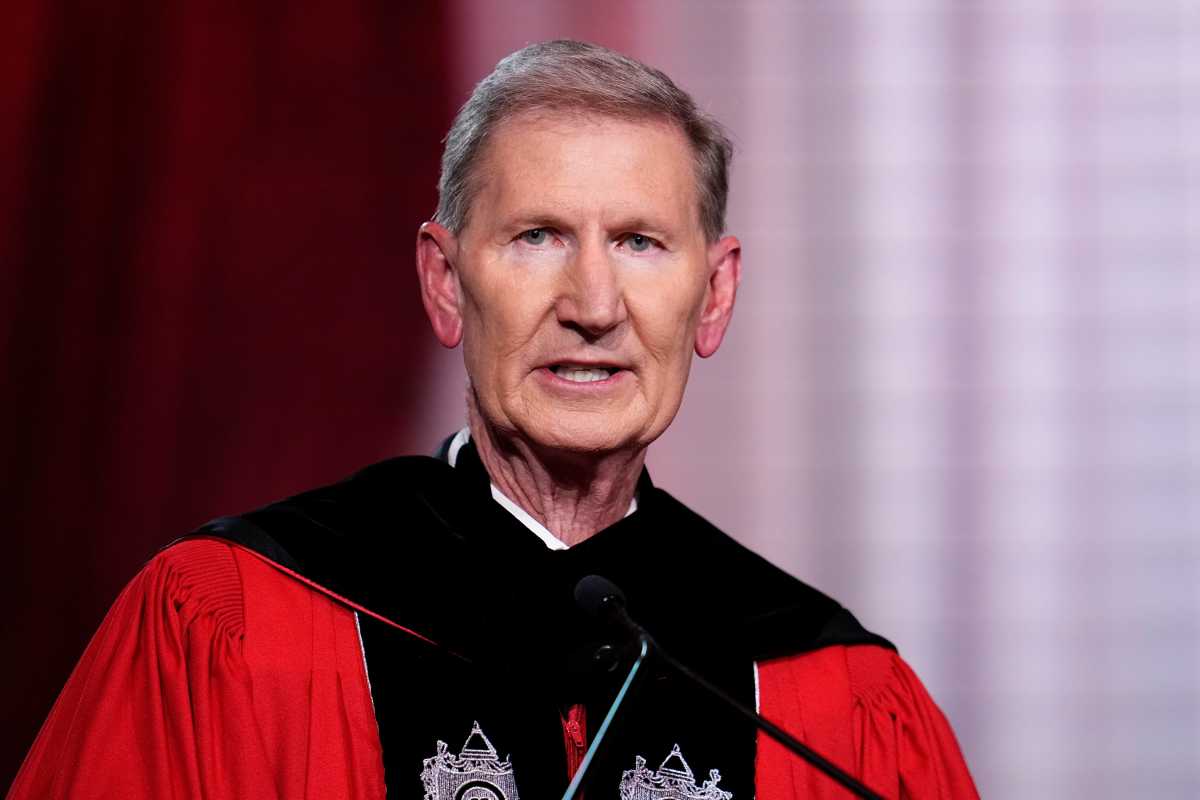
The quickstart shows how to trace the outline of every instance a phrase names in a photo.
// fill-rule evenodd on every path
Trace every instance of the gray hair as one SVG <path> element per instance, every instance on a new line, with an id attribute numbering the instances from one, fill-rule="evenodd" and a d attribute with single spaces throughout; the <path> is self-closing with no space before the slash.
<path id="1" fill-rule="evenodd" d="M 506 118 L 529 111 L 559 111 L 588 113 L 630 120 L 661 119 L 677 126 L 691 144 L 697 171 L 700 221 L 708 239 L 714 242 L 724 231 L 728 184 L 728 167 L 732 152 L 731 142 L 719 123 L 699 109 L 691 97 L 676 86 L 666 74 L 619 53 L 593 44 L 568 40 L 557 40 L 530 45 L 503 58 L 491 73 L 480 82 L 457 115 L 446 137 L 439 183 L 439 203 L 434 219 L 456 233 L 463 229 L 476 189 L 474 172 L 488 138 Z"/>

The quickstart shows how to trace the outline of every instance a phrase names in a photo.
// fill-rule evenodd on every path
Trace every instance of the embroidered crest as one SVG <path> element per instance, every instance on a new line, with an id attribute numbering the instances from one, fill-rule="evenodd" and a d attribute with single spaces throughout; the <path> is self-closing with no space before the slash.
<path id="1" fill-rule="evenodd" d="M 437 755 L 423 760 L 422 780 L 425 792 L 423 800 L 519 800 L 512 766 L 509 760 L 500 761 L 494 747 L 476 720 L 459 756 L 449 753 L 447 743 L 437 740 Z"/>
<path id="2" fill-rule="evenodd" d="M 731 800 L 732 793 L 718 788 L 721 773 L 716 769 L 710 770 L 708 779 L 698 787 L 691 769 L 682 755 L 677 743 L 656 772 L 646 769 L 646 759 L 639 755 L 635 759 L 635 769 L 624 771 L 619 787 L 621 800 Z"/>

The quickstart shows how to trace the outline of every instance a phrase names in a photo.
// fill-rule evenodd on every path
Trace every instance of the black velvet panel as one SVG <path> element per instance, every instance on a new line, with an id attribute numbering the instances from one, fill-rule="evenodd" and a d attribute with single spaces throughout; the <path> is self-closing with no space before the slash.
<path id="1" fill-rule="evenodd" d="M 433 458 L 398 458 L 370 467 L 350 479 L 238 517 L 214 521 L 196 533 L 240 542 L 363 606 L 438 642 L 435 647 L 360 614 L 390 793 L 397 797 L 417 796 L 423 759 L 434 756 L 439 738 L 456 754 L 477 720 L 502 758 L 511 755 L 520 794 L 527 799 L 560 796 L 567 783 L 561 716 L 570 704 L 586 704 L 590 730 L 595 731 L 629 663 L 627 648 L 575 608 L 572 588 L 586 574 L 604 575 L 624 590 L 630 612 L 665 648 L 744 703 L 753 706 L 753 661 L 838 644 L 890 644 L 865 630 L 833 600 L 787 575 L 729 538 L 641 476 L 638 512 L 566 551 L 552 551 L 490 498 L 489 480 L 471 444 L 461 449 L 455 469 Z M 659 663 L 651 663 L 588 781 L 595 796 L 616 796 L 621 775 L 641 755 L 655 769 L 678 743 L 699 784 L 718 768 L 721 788 L 740 798 L 753 798 L 754 729 Z M 623 653 L 622 663 L 610 672 L 595 668 L 591 655 L 604 643 Z"/>

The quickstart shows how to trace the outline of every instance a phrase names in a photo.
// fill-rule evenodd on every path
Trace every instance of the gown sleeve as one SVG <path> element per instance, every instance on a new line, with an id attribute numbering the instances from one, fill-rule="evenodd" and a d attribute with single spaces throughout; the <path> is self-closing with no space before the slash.
<path id="1" fill-rule="evenodd" d="M 68 680 L 9 791 L 10 800 L 33 798 L 272 798 L 278 796 L 253 709 L 250 677 L 242 652 L 244 625 L 243 591 L 230 547 L 209 540 L 180 543 L 158 555 L 124 588 Z"/>
<path id="2" fill-rule="evenodd" d="M 895 652 L 876 646 L 831 647 L 804 655 L 762 662 L 758 667 L 761 712 L 887 798 L 917 798 L 935 800 L 972 800 L 979 797 L 950 725 L 910 667 Z M 761 733 L 758 739 L 757 779 L 759 800 L 849 797 L 848 792 Z"/>

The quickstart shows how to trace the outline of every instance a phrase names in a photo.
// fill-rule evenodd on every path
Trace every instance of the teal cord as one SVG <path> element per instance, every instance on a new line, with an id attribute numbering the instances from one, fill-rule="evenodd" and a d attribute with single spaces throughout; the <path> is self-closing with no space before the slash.
<path id="1" fill-rule="evenodd" d="M 564 795 L 562 800 L 573 800 L 589 767 L 620 707 L 649 651 L 648 641 L 645 636 L 639 637 L 640 651 L 624 682 L 609 709 Z"/>

